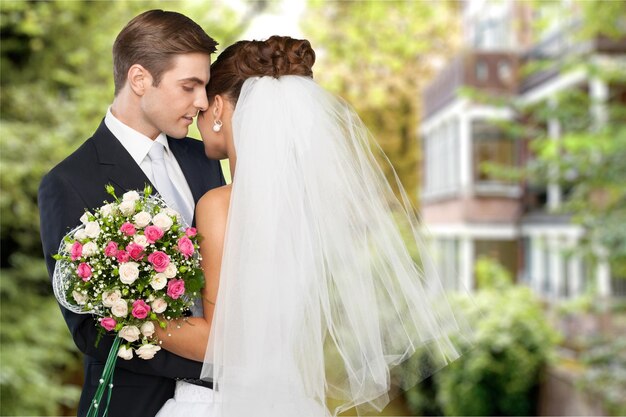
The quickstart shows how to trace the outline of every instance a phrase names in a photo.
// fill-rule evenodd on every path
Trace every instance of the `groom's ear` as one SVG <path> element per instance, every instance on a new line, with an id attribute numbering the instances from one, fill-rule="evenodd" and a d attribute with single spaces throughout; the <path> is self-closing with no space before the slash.
<path id="1" fill-rule="evenodd" d="M 147 87 L 152 84 L 152 78 L 150 74 L 142 65 L 138 64 L 133 64 L 129 69 L 127 79 L 129 86 L 133 91 L 136 95 L 143 96 Z"/>

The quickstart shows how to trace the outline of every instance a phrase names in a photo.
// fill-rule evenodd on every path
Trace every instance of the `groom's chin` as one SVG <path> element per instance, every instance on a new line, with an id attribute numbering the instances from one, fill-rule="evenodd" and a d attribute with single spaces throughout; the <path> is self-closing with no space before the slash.
<path id="1" fill-rule="evenodd" d="M 181 128 L 176 130 L 172 130 L 164 132 L 167 136 L 176 139 L 184 139 L 188 134 L 188 129 L 184 129 L 184 132 Z"/>

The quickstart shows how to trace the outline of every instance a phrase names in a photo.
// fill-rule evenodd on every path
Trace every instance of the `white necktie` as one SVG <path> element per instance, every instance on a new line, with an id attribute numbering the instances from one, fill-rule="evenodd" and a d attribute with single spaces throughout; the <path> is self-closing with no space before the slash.
<path id="1" fill-rule="evenodd" d="M 180 192 L 176 188 L 168 174 L 167 168 L 164 159 L 165 146 L 160 143 L 155 141 L 151 147 L 148 156 L 150 157 L 154 182 L 155 187 L 167 204 L 180 213 L 189 226 L 193 219 L 193 215 Z"/>

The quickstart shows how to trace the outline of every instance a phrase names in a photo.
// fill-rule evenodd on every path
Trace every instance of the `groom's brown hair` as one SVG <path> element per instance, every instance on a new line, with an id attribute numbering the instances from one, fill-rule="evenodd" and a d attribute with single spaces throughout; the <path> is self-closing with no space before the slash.
<path id="1" fill-rule="evenodd" d="M 159 84 L 163 73 L 170 69 L 172 65 L 172 60 L 176 55 L 192 53 L 203 53 L 209 55 L 216 51 L 217 42 L 213 39 L 196 23 L 185 15 L 176 12 L 159 10 L 149 10 L 133 18 L 118 35 L 113 46 L 113 56 L 115 95 L 119 92 L 126 82 L 129 68 L 135 64 L 140 64 L 149 71 L 153 78 L 155 87 Z"/>

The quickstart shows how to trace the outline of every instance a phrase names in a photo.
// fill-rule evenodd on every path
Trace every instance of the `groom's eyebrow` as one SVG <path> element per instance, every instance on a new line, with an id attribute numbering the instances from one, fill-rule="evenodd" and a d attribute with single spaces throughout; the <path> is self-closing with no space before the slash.
<path id="1" fill-rule="evenodd" d="M 180 79 L 179 82 L 193 82 L 201 85 L 205 85 L 208 83 L 196 77 L 190 77 L 188 78 Z"/>

